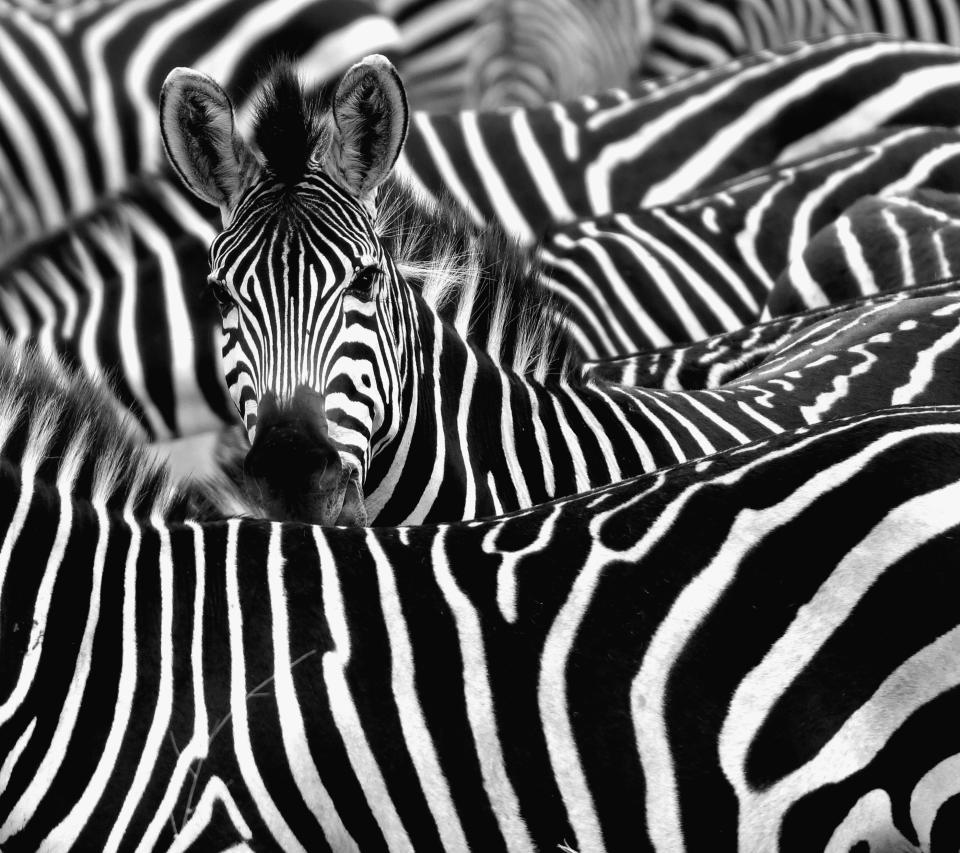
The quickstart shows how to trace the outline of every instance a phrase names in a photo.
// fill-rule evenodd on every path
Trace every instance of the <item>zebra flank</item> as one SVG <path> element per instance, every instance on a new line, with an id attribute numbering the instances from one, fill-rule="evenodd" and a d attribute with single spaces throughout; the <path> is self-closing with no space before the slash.
<path id="1" fill-rule="evenodd" d="M 689 344 L 662 348 L 628 356 L 584 362 L 581 368 L 585 376 L 619 384 L 669 390 L 692 390 L 717 388 L 740 377 L 788 344 L 798 332 L 836 315 L 867 310 L 914 298 L 960 295 L 960 280 L 953 278 L 948 280 L 908 289 L 843 300 L 835 304 L 745 326 L 733 332 L 717 335 Z"/>
<path id="2" fill-rule="evenodd" d="M 878 130 L 800 160 L 759 169 L 673 204 L 622 212 L 552 228 L 534 251 L 542 282 L 565 308 L 561 319 L 584 357 L 593 359 L 620 356 L 734 331 L 765 316 L 777 316 L 907 284 L 933 283 L 954 274 L 947 259 L 951 249 L 943 211 L 935 215 L 899 206 L 900 215 L 866 209 L 865 194 L 933 194 L 947 205 L 960 189 L 960 133 L 943 128 L 912 127 Z M 837 280 L 844 258 L 849 265 L 882 269 L 872 287 L 868 281 L 856 288 Z M 858 248 L 846 234 L 865 231 Z M 929 230 L 935 224 L 940 232 L 938 249 Z M 877 238 L 880 228 L 892 233 L 882 244 Z"/>
<path id="3" fill-rule="evenodd" d="M 502 519 L 437 527 L 355 530 L 237 520 L 201 524 L 132 517 L 97 494 L 71 497 L 69 460 L 47 492 L 0 465 L 3 579 L 0 589 L 0 843 L 5 851 L 142 849 L 373 850 L 772 850 L 853 849 L 876 841 L 909 849 L 956 846 L 960 631 L 953 592 L 960 537 L 960 407 L 893 409 L 797 430 Z"/>
<path id="4" fill-rule="evenodd" d="M 898 191 L 861 198 L 841 216 L 815 233 L 795 261 L 784 268 L 771 290 L 765 312 L 774 317 L 832 304 L 865 295 L 919 285 L 940 278 L 960 276 L 960 204 L 956 193 L 924 188 L 910 190 L 897 186 Z"/>

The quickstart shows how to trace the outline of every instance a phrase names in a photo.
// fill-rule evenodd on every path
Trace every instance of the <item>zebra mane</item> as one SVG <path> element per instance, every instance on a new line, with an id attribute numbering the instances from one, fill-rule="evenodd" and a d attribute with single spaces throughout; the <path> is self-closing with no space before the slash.
<path id="1" fill-rule="evenodd" d="M 289 187 L 297 183 L 306 175 L 310 161 L 322 143 L 325 149 L 330 135 L 330 114 L 337 81 L 331 81 L 322 85 L 305 88 L 291 62 L 283 58 L 272 66 L 254 99 L 253 140 L 263 156 L 264 165 L 280 182 Z"/>
<path id="2" fill-rule="evenodd" d="M 486 353 L 507 370 L 542 381 L 553 379 L 575 380 L 579 373 L 580 359 L 566 332 L 562 307 L 549 290 L 537 282 L 538 271 L 534 259 L 495 224 L 478 229 L 457 206 L 443 198 L 437 204 L 418 196 L 395 179 L 382 185 L 377 203 L 376 230 L 401 274 L 441 319 L 453 325 L 464 339 Z"/>
<path id="3" fill-rule="evenodd" d="M 131 423 L 118 414 L 106 391 L 62 363 L 39 354 L 34 348 L 0 341 L 0 463 L 17 467 L 22 481 L 32 474 L 37 481 L 56 488 L 58 479 L 72 483 L 71 494 L 120 511 L 129 506 L 137 517 L 153 516 L 167 519 L 184 513 L 188 504 L 173 485 L 167 470 L 140 441 Z"/>

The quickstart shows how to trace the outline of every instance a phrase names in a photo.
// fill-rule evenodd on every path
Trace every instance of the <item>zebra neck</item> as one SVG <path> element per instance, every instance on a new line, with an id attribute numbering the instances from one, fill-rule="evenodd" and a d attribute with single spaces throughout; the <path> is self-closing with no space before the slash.
<path id="1" fill-rule="evenodd" d="M 400 430 L 393 441 L 377 449 L 365 483 L 365 501 L 372 522 L 378 525 L 413 524 L 436 521 L 468 520 L 520 509 L 637 474 L 654 467 L 646 464 L 648 454 L 633 452 L 630 467 L 621 466 L 606 440 L 596 435 L 599 423 L 635 409 L 633 398 L 597 387 L 555 381 L 544 383 L 505 370 L 486 353 L 466 343 L 455 330 L 432 315 L 434 324 L 421 324 L 419 378 L 407 386 Z M 632 433 L 625 440 L 634 448 L 638 440 Z"/>

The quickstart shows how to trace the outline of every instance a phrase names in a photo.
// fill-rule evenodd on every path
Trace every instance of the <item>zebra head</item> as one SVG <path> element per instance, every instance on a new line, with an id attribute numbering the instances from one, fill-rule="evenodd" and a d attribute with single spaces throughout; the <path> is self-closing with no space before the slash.
<path id="1" fill-rule="evenodd" d="M 408 349 L 402 339 L 402 300 L 397 271 L 373 229 L 376 189 L 392 170 L 406 135 L 409 108 L 397 71 L 383 56 L 369 56 L 349 69 L 338 84 L 305 95 L 293 71 L 281 65 L 269 78 L 260 99 L 250 146 L 237 131 L 233 108 L 226 94 L 210 77 L 189 69 L 175 68 L 164 83 L 160 103 L 162 136 L 170 161 L 190 190 L 220 208 L 225 228 L 211 244 L 209 283 L 222 315 L 224 367 L 228 386 L 252 442 L 243 467 L 270 517 L 328 524 L 366 524 L 362 487 L 374 451 L 397 435 L 399 395 L 406 374 Z"/>

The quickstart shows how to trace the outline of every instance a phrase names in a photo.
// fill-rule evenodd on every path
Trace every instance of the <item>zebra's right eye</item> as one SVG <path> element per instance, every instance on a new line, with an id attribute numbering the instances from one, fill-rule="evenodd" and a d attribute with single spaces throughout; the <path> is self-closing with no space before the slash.
<path id="1" fill-rule="evenodd" d="M 210 291 L 222 315 L 234 308 L 236 303 L 231 292 L 224 281 L 212 274 L 208 276 L 207 280 Z"/>

